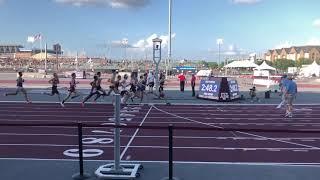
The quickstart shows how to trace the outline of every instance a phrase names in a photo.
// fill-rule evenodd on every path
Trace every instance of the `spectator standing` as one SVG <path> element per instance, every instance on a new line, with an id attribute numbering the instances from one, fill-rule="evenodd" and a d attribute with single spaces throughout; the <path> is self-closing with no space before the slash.
<path id="1" fill-rule="evenodd" d="M 295 82 L 293 81 L 293 77 L 291 74 L 289 77 L 288 75 L 288 80 L 285 85 L 285 95 L 287 107 L 286 108 L 286 113 L 285 117 L 290 117 L 290 118 L 294 115 L 292 114 L 293 108 L 293 102 L 296 96 L 297 92 L 297 86 Z"/>
<path id="2" fill-rule="evenodd" d="M 147 77 L 147 83 L 149 87 L 149 93 L 153 93 L 154 82 L 154 78 L 155 78 L 153 73 L 154 72 L 150 71 Z"/>
<path id="3" fill-rule="evenodd" d="M 180 91 L 183 92 L 184 92 L 185 82 L 186 78 L 184 74 L 182 73 L 178 76 L 180 83 Z"/>
<path id="4" fill-rule="evenodd" d="M 277 107 L 278 109 L 282 107 L 285 103 L 285 96 L 286 88 L 286 84 L 289 80 L 287 79 L 287 75 L 285 75 L 281 77 L 281 80 L 279 84 L 280 89 L 281 101 L 279 105 Z"/>
<path id="5" fill-rule="evenodd" d="M 195 95 L 195 88 L 196 78 L 194 73 L 193 72 L 191 79 L 192 95 L 193 98 Z"/>

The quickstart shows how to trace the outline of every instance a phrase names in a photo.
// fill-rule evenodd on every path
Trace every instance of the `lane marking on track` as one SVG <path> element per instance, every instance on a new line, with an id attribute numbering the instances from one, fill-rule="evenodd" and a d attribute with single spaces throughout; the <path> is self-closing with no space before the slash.
<path id="1" fill-rule="evenodd" d="M 320 148 L 315 146 L 308 145 L 297 143 L 292 142 L 288 141 L 281 140 L 258 135 L 257 134 L 249 133 L 239 131 L 235 131 L 238 133 L 247 135 L 257 137 L 263 138 L 267 138 L 267 139 L 272 141 L 281 142 L 287 144 L 295 145 L 319 150 Z M 156 109 L 161 112 L 168 114 L 172 116 L 180 117 L 180 118 L 194 122 L 205 125 L 215 127 L 221 129 L 223 129 L 223 127 L 218 126 L 214 126 L 210 124 L 201 122 L 199 121 L 193 120 L 189 118 L 187 118 L 171 113 L 168 112 L 158 108 L 154 106 L 152 106 Z"/>
<path id="2" fill-rule="evenodd" d="M 282 151 L 279 149 L 267 149 L 267 151 L 278 152 Z"/>
<path id="3" fill-rule="evenodd" d="M 300 141 L 309 142 L 313 142 L 317 140 L 313 139 L 301 139 Z"/>
<path id="4" fill-rule="evenodd" d="M 2 121 L 17 122 L 52 122 L 50 123 L 59 122 L 74 122 L 74 120 L 49 120 L 45 119 L 37 120 L 19 119 L 1 119 L 0 117 L 0 122 Z M 105 120 L 85 120 L 80 122 L 92 122 L 96 123 L 105 122 Z"/>
<path id="5" fill-rule="evenodd" d="M 265 138 L 245 137 L 217 137 L 209 136 L 211 137 L 199 136 L 174 136 L 175 139 L 208 139 L 227 140 L 231 139 L 234 140 L 249 140 L 264 141 L 269 140 Z M 33 133 L 29 133 L 31 134 L 23 133 L 0 133 L 0 136 L 58 136 L 73 137 L 77 137 L 79 136 L 75 133 L 76 134 L 57 134 Z M 289 140 L 297 140 L 309 142 L 310 141 L 311 142 L 315 141 L 320 140 L 320 137 L 296 137 L 294 138 L 278 138 L 276 139 Z M 83 136 L 107 137 L 113 137 L 113 133 L 111 134 L 103 134 L 99 135 L 85 134 Z M 137 134 L 136 138 L 162 138 L 166 139 L 169 137 L 165 136 L 138 136 Z M 121 135 L 121 137 L 127 137 L 131 138 L 133 136 L 131 135 Z"/>
<path id="6" fill-rule="evenodd" d="M 307 150 L 292 150 L 295 152 L 310 152 Z"/>
<path id="7" fill-rule="evenodd" d="M 256 151 L 258 149 L 254 148 L 245 148 L 241 150 L 245 151 Z"/>
<path id="8" fill-rule="evenodd" d="M 208 106 L 217 107 L 215 106 L 228 107 L 236 107 L 251 106 L 255 107 L 260 106 L 265 106 L 270 107 L 273 109 L 277 109 L 273 107 L 279 105 L 277 104 L 232 104 L 233 103 L 227 104 L 214 104 L 211 102 L 209 103 L 171 103 L 171 105 L 178 106 L 189 106 L 193 108 L 198 108 L 202 109 L 207 107 L 210 108 L 212 108 Z M 298 103 L 300 104 L 295 104 L 295 106 L 308 106 L 313 108 L 320 108 L 314 106 L 320 106 L 320 103 L 308 103 L 310 104 L 302 103 Z M 34 105 L 35 104 L 58 104 L 61 102 L 47 101 L 32 101 Z M 8 105 L 6 104 L 1 104 L 2 103 L 7 103 L 22 104 L 26 104 L 25 101 L 0 101 L 0 107 L 2 105 Z M 140 104 L 141 106 L 146 105 L 166 105 L 166 103 L 151 103 L 153 104 L 147 103 L 142 103 Z M 112 105 L 112 102 L 97 102 L 96 104 L 103 105 Z M 69 102 L 65 104 L 78 104 L 81 102 Z M 86 104 L 94 104 L 94 103 L 89 102 Z"/>
<path id="9" fill-rule="evenodd" d="M 136 130 L 131 138 L 123 151 L 120 156 L 120 160 L 124 159 L 123 158 L 123 157 L 127 151 L 133 141 L 140 129 L 139 128 L 137 129 Z M 148 116 L 151 111 L 153 107 L 154 106 L 150 106 L 149 110 L 148 111 L 143 119 L 139 125 L 140 126 L 142 126 Z"/>
<path id="10" fill-rule="evenodd" d="M 296 124 L 298 125 L 293 125 L 291 126 L 298 127 L 304 127 L 306 125 L 300 124 Z"/>
<path id="11" fill-rule="evenodd" d="M 297 152 L 299 151 L 314 150 L 316 149 L 304 148 L 266 148 L 238 147 L 231 147 L 227 148 L 223 147 L 212 147 L 202 146 L 198 147 L 182 146 L 177 146 L 173 148 L 175 149 L 200 150 L 271 150 L 269 149 L 274 150 L 292 151 L 296 150 Z M 68 144 L 62 145 L 64 144 L 21 144 L 17 143 L 15 144 L 0 144 L 0 146 L 28 146 L 47 147 L 76 147 L 79 145 L 75 144 L 73 145 Z M 141 149 L 145 148 L 156 149 L 168 149 L 168 146 L 138 146 L 134 145 L 136 146 L 130 146 L 130 148 L 137 148 Z M 103 145 L 99 144 L 91 145 L 87 144 L 83 146 L 86 147 L 93 147 L 114 148 L 114 146 L 112 145 Z M 126 145 L 122 145 L 119 147 L 123 148 L 127 147 Z"/>
<path id="12" fill-rule="evenodd" d="M 269 166 L 286 167 L 290 167 L 294 166 L 295 167 L 319 167 L 320 163 L 301 163 L 294 162 L 290 163 L 284 162 L 286 163 L 276 162 L 278 163 L 269 162 L 265 162 L 261 163 L 257 162 L 210 162 L 190 161 L 174 161 L 174 163 L 179 164 L 194 164 L 215 165 L 240 165 L 261 166 Z M 0 158 L 0 160 L 4 160 L 23 161 L 50 161 L 69 162 L 76 162 L 80 161 L 77 159 L 55 159 L 35 158 Z M 136 160 L 126 161 L 124 160 L 121 162 L 126 163 L 157 163 L 166 164 L 169 162 L 167 161 L 142 161 Z M 112 162 L 115 160 L 94 160 L 86 159 L 86 161 L 91 162 Z"/>

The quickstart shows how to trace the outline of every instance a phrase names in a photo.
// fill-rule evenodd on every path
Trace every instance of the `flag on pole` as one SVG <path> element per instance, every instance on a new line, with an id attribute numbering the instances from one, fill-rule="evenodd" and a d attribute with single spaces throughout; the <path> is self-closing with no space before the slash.
<path id="1" fill-rule="evenodd" d="M 34 36 L 28 36 L 27 41 L 29 43 L 34 43 L 35 41 L 35 40 Z"/>
<path id="2" fill-rule="evenodd" d="M 36 42 L 37 41 L 42 39 L 42 35 L 40 34 L 39 34 L 32 36 L 28 36 L 27 38 L 27 42 L 32 43 Z"/>
<path id="3" fill-rule="evenodd" d="M 40 40 L 42 39 L 42 35 L 40 34 L 38 34 L 34 36 L 35 40 L 35 41 Z"/>

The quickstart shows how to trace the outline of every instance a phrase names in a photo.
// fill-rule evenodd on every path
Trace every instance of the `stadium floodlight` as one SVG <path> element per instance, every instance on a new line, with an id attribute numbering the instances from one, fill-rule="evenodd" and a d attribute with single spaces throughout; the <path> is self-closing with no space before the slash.
<path id="1" fill-rule="evenodd" d="M 121 42 L 124 48 L 125 53 L 124 51 L 125 54 L 124 55 L 124 60 L 128 59 L 127 58 L 127 50 L 128 44 L 128 40 L 129 39 L 125 38 L 124 39 L 123 38 Z"/>
<path id="2" fill-rule="evenodd" d="M 221 60 L 220 62 L 221 52 L 221 46 L 223 43 L 223 39 L 222 38 L 218 38 L 216 41 L 216 42 L 218 46 L 219 51 L 218 49 L 219 53 L 219 60 L 218 63 L 219 61 L 218 65 L 219 67 Z"/>

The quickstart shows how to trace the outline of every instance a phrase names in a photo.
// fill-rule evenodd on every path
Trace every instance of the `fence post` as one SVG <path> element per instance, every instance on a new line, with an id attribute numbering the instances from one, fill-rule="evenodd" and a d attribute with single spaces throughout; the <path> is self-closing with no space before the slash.
<path id="1" fill-rule="evenodd" d="M 171 125 L 170 124 L 168 128 L 169 132 L 169 180 L 172 180 L 173 176 L 173 126 Z"/>
<path id="2" fill-rule="evenodd" d="M 169 149 L 168 151 L 169 153 L 168 166 L 169 176 L 165 178 L 161 179 L 164 180 L 179 180 L 178 178 L 174 177 L 173 176 L 173 130 L 174 128 L 172 124 L 171 123 L 168 127 L 169 134 L 168 138 L 169 136 L 169 143 L 168 141 Z"/>
<path id="3" fill-rule="evenodd" d="M 79 173 L 76 174 L 72 176 L 73 179 L 80 180 L 86 179 L 90 178 L 90 175 L 86 173 L 84 173 L 83 160 L 83 145 L 82 138 L 83 140 L 82 126 L 83 126 L 81 122 L 78 122 L 77 126 L 78 128 L 78 143 L 79 159 Z"/>
<path id="4" fill-rule="evenodd" d="M 116 127 L 115 130 L 114 148 L 114 169 L 117 173 L 118 172 L 122 170 L 120 164 L 120 128 L 118 127 Z M 115 110 L 114 114 L 115 118 L 115 125 L 119 126 L 120 124 L 120 116 L 121 102 L 121 98 L 119 94 L 116 94 L 115 97 L 116 97 L 115 104 Z"/>

